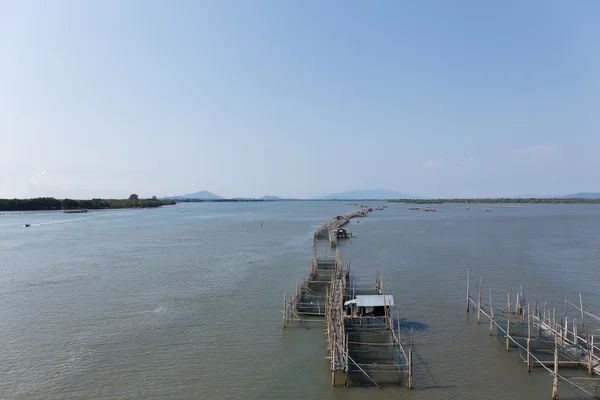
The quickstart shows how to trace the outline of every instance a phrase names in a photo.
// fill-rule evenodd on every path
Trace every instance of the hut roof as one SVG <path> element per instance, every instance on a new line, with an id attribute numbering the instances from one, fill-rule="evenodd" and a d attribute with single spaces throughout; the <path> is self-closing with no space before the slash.
<path id="1" fill-rule="evenodd" d="M 343 304 L 346 306 L 351 304 L 355 304 L 359 307 L 375 307 L 388 305 L 389 306 L 394 306 L 394 300 L 393 295 L 357 295 L 355 299 L 347 301 Z"/>

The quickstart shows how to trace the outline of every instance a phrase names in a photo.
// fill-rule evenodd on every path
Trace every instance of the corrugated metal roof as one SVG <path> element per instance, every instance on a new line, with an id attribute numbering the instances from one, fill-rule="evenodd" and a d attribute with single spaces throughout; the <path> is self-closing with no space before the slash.
<path id="1" fill-rule="evenodd" d="M 393 295 L 357 295 L 355 299 L 345 302 L 345 305 L 355 304 L 359 307 L 372 307 L 383 306 L 387 304 L 389 306 L 394 306 L 394 300 Z"/>

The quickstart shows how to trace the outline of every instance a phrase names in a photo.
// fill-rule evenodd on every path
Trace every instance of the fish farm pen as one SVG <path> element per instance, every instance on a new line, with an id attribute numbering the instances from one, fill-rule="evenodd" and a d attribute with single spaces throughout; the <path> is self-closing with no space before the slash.
<path id="1" fill-rule="evenodd" d="M 482 295 L 484 279 L 480 278 L 476 298 L 472 297 L 470 292 L 469 271 L 467 271 L 467 296 L 466 311 L 468 315 L 472 308 L 477 311 L 477 324 L 481 323 L 482 315 L 489 320 L 489 336 L 496 335 L 507 351 L 517 350 L 527 372 L 532 372 L 533 368 L 547 371 L 553 378 L 551 399 L 558 399 L 559 383 L 563 383 L 593 398 L 600 399 L 600 348 L 594 344 L 594 334 L 600 326 L 600 317 L 584 310 L 581 293 L 574 304 L 565 296 L 564 309 L 550 308 L 547 303 L 527 302 L 522 286 L 514 295 L 509 290 L 506 296 L 506 304 L 500 308 L 494 308 L 492 304 L 492 288 L 488 285 L 488 294 Z M 580 369 L 586 372 L 589 377 L 569 376 L 562 371 L 566 369 Z M 488 298 L 482 301 L 482 296 Z M 561 318 L 561 311 L 565 312 Z"/>
<path id="2" fill-rule="evenodd" d="M 385 293 L 383 274 L 377 265 L 374 282 L 370 283 L 359 283 L 350 276 L 350 263 L 343 265 L 339 248 L 332 241 L 332 237 L 337 238 L 338 230 L 352 218 L 366 216 L 368 208 L 358 212 L 345 214 L 323 223 L 314 231 L 313 244 L 313 260 L 305 279 L 297 282 L 295 290 L 289 298 L 284 295 L 282 327 L 287 328 L 293 322 L 298 322 L 306 327 L 309 322 L 323 322 L 330 366 L 332 386 L 339 386 L 342 381 L 345 386 L 373 385 L 380 388 L 384 385 L 405 385 L 412 389 L 412 329 L 408 339 L 408 345 L 405 349 L 400 332 L 400 322 L 398 310 L 395 316 L 391 309 L 395 304 L 393 295 Z M 327 254 L 327 247 L 336 247 L 335 255 Z M 325 255 L 319 254 L 319 249 L 325 249 Z"/>

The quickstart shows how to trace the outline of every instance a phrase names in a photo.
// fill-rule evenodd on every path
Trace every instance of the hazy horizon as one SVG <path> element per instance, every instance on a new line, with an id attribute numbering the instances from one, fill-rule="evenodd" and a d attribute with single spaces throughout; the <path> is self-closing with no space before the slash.
<path id="1" fill-rule="evenodd" d="M 455 2 L 329 2 L 217 1 L 194 2 L 124 1 L 4 2 L 0 7 L 0 138 L 0 199 L 49 196 L 60 198 L 125 198 L 130 194 L 164 197 L 206 190 L 227 198 L 272 196 L 305 198 L 372 187 L 432 198 L 518 196 L 521 192 L 554 195 L 599 190 L 600 165 L 596 115 L 600 103 L 600 26 L 596 21 L 600 2 L 510 1 L 495 4 L 466 0 Z"/>

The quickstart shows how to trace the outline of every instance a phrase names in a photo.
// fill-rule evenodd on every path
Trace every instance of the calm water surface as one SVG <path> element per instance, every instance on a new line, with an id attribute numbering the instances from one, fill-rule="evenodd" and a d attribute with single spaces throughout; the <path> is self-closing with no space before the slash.
<path id="1" fill-rule="evenodd" d="M 322 326 L 313 323 L 310 330 L 298 325 L 284 331 L 280 328 L 283 290 L 290 291 L 306 273 L 312 259 L 312 229 L 323 220 L 355 208 L 336 202 L 278 202 L 270 203 L 196 203 L 151 210 L 98 211 L 85 214 L 40 213 L 0 215 L 0 399 L 101 399 L 130 398 L 315 399 L 549 399 L 552 378 L 540 370 L 528 375 L 515 350 L 507 354 L 495 338 L 490 339 L 487 324 L 477 325 L 474 316 L 465 318 L 465 270 L 469 267 L 474 281 L 481 276 L 492 285 L 496 304 L 504 304 L 508 288 L 523 285 L 529 299 L 547 301 L 562 310 L 565 293 L 574 298 L 581 292 L 587 310 L 600 312 L 600 207 L 584 205 L 497 206 L 485 213 L 480 206 L 467 211 L 456 205 L 437 205 L 437 213 L 410 212 L 404 204 L 393 204 L 349 225 L 355 239 L 342 245 L 343 260 L 352 262 L 352 274 L 362 281 L 373 281 L 377 261 L 384 270 L 386 293 L 393 293 L 403 319 L 424 328 L 415 333 L 416 355 L 415 389 L 331 388 Z M 561 387 L 561 398 L 578 398 L 576 393 Z"/>

